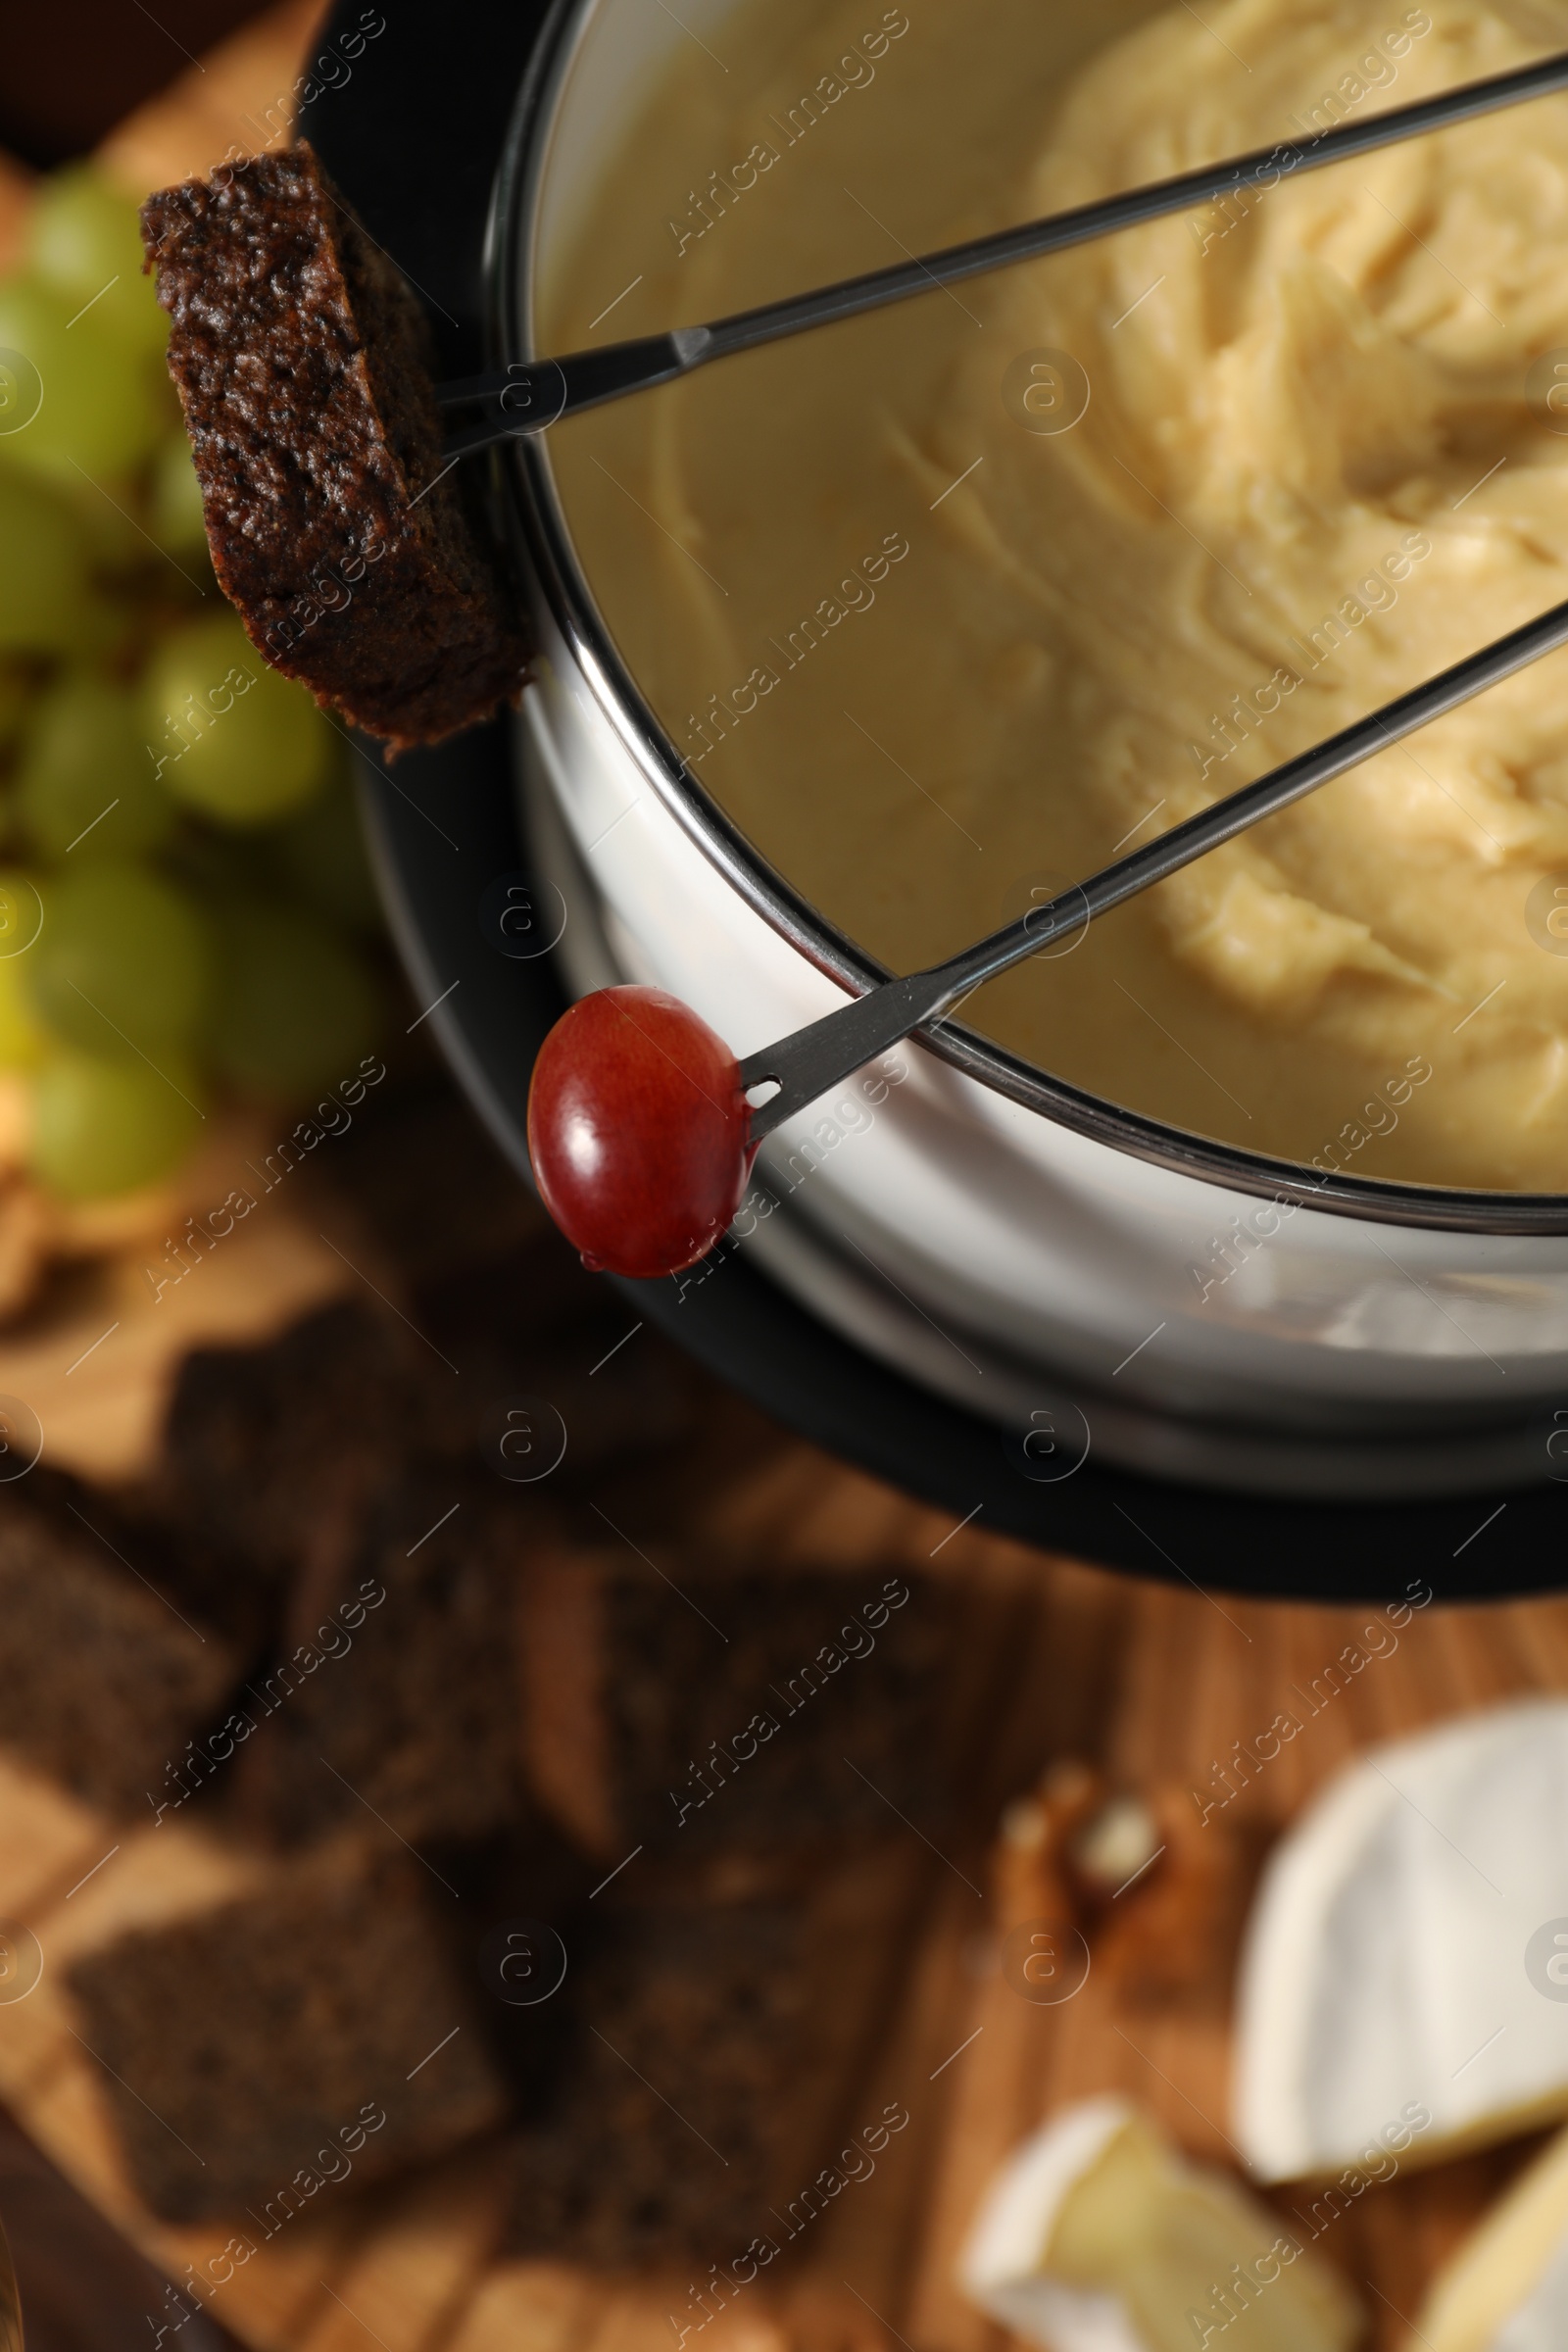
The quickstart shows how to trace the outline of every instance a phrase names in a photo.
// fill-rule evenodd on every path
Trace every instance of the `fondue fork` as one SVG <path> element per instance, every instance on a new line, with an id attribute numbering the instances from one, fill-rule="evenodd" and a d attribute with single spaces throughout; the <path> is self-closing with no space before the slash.
<path id="1" fill-rule="evenodd" d="M 1185 821 L 940 965 L 871 986 L 861 997 L 741 1060 L 692 1007 L 654 987 L 614 986 L 578 999 L 558 1021 L 537 1055 L 530 1086 L 527 1128 L 531 1166 L 545 1205 L 593 1269 L 640 1277 L 678 1272 L 710 1251 L 737 1213 L 759 1142 L 909 1035 L 930 1035 L 971 991 L 1061 941 L 1073 946 L 1091 921 L 1554 649 L 1568 646 L 1567 601 Z"/>
<path id="2" fill-rule="evenodd" d="M 1567 600 L 1326 740 L 1219 801 L 936 967 L 876 985 L 867 994 L 743 1060 L 739 1085 L 748 1097 L 768 1083 L 778 1090 L 751 1111 L 750 1139 L 754 1144 L 917 1029 L 940 1019 L 980 985 L 1074 933 L 1081 937 L 1090 922 L 1536 661 L 1568 643 Z"/>
<path id="3" fill-rule="evenodd" d="M 457 425 L 445 444 L 450 460 L 498 442 L 541 431 L 565 416 L 686 375 L 715 360 L 881 308 L 991 270 L 1065 250 L 1128 227 L 1246 191 L 1266 192 L 1293 174 L 1311 171 L 1568 88 L 1568 54 L 1556 54 L 1527 68 L 1481 79 L 1381 115 L 1187 172 L 1158 182 L 715 320 L 551 359 L 522 362 L 437 388 L 442 409 L 476 409 L 474 418 Z"/>

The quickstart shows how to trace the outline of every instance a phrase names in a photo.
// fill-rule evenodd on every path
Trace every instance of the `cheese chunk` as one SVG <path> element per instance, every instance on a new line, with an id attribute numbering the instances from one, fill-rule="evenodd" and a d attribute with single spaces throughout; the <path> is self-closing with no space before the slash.
<path id="1" fill-rule="evenodd" d="M 1557 2136 L 1497 2203 L 1436 2278 L 1411 2337 L 1412 2348 L 1423 2343 L 1433 2352 L 1561 2352 L 1568 2339 L 1568 2134 Z"/>
<path id="2" fill-rule="evenodd" d="M 1237 2137 L 1250 2164 L 1266 2180 L 1355 2169 L 1386 2177 L 1393 2167 L 1486 2143 L 1568 2111 L 1568 2004 L 1530 1959 L 1532 1942 L 1568 1918 L 1568 1703 L 1543 1699 L 1487 1710 L 1368 1753 L 1332 1784 L 1274 1852 L 1248 1929 L 1240 1977 L 1235 2114 Z"/>
<path id="3" fill-rule="evenodd" d="M 1053 2352 L 1185 2352 L 1223 2341 L 1224 2352 L 1343 2352 L 1360 2333 L 1361 2316 L 1348 2289 L 1309 2255 L 1283 2221 L 1217 2170 L 1191 2164 L 1129 2102 L 1106 2095 L 1064 2110 L 1021 2146 L 992 2184 L 960 2260 L 960 2283 L 971 2300 L 1004 2326 Z"/>

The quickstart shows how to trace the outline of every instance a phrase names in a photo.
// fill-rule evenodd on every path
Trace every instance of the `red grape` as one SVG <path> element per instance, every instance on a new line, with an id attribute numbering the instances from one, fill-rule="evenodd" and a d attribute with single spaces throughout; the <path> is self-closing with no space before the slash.
<path id="1" fill-rule="evenodd" d="M 591 1269 L 643 1278 L 677 1272 L 709 1252 L 738 1208 L 755 1152 L 749 1141 L 750 1108 L 741 1090 L 739 1064 L 721 1039 L 685 1004 L 658 988 L 620 985 L 579 1000 L 555 1026 L 538 1054 L 529 1095 L 527 1130 L 531 1162 L 545 1206 Z"/>

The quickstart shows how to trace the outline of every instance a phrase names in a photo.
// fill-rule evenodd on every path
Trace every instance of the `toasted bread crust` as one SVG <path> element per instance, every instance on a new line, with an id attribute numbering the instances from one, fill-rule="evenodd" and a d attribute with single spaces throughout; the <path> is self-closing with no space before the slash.
<path id="1" fill-rule="evenodd" d="M 529 650 L 520 611 L 461 467 L 445 471 L 424 319 L 403 279 L 338 196 L 308 144 L 239 162 L 153 196 L 142 208 L 143 240 L 172 327 L 169 354 L 201 481 L 209 542 L 218 578 L 266 659 L 394 750 L 437 740 L 517 697 Z"/>

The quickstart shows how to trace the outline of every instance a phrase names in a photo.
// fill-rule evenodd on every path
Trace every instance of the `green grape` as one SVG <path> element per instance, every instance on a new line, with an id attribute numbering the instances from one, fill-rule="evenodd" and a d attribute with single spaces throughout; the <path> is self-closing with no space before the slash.
<path id="1" fill-rule="evenodd" d="M 163 548 L 175 553 L 207 554 L 207 542 L 201 491 L 188 441 L 182 431 L 168 438 L 159 453 L 153 472 L 150 524 L 153 536 Z"/>
<path id="2" fill-rule="evenodd" d="M 131 856 L 162 841 L 175 819 L 174 806 L 155 779 L 136 696 L 90 673 L 68 671 L 43 692 L 34 707 L 22 741 L 15 782 L 16 807 L 34 848 L 47 858 L 90 863 Z"/>
<path id="3" fill-rule="evenodd" d="M 72 646 L 80 617 L 90 603 L 87 550 L 80 524 L 69 509 L 43 489 L 0 472 L 0 656 L 60 653 Z"/>
<path id="4" fill-rule="evenodd" d="M 353 788 L 339 774 L 326 789 L 278 829 L 274 837 L 278 874 L 305 903 L 347 929 L 375 932 L 380 926 L 380 906 Z"/>
<path id="5" fill-rule="evenodd" d="M 43 1058 L 49 1042 L 34 1020 L 27 995 L 25 965 L 23 956 L 0 956 L 0 1069 L 28 1071 Z"/>
<path id="6" fill-rule="evenodd" d="M 39 182 L 29 225 L 28 257 L 33 274 L 69 302 L 69 316 L 90 302 L 94 318 L 122 340 L 154 355 L 163 351 L 170 321 L 158 304 L 152 278 L 143 274 L 144 258 L 136 206 L 89 166 L 77 165 L 51 174 Z"/>
<path id="7" fill-rule="evenodd" d="M 0 284 L 0 353 L 16 353 L 34 370 L 42 394 L 34 415 L 0 436 L 0 463 L 45 475 L 92 497 L 91 483 L 113 485 L 147 460 L 168 423 L 167 406 L 151 362 L 96 322 L 92 313 L 74 318 L 66 297 L 30 281 L 15 278 Z"/>
<path id="8" fill-rule="evenodd" d="M 203 906 L 218 908 L 266 885 L 265 877 L 258 875 L 257 842 L 254 834 L 222 830 L 197 823 L 172 837 L 160 861 L 161 869 L 172 875 L 185 892 Z"/>
<path id="9" fill-rule="evenodd" d="M 376 993 L 371 979 L 354 952 L 320 924 L 294 908 L 252 902 L 234 904 L 221 916 L 216 1010 L 209 1037 L 215 1066 L 240 1087 L 255 1093 L 301 1096 L 345 1074 L 373 1044 L 378 1026 Z"/>
<path id="10" fill-rule="evenodd" d="M 166 790 L 219 823 L 239 827 L 267 823 L 299 806 L 324 782 L 334 756 L 334 734 L 305 690 L 272 670 L 251 645 L 237 617 L 227 612 L 187 624 L 158 648 L 147 673 L 144 708 L 148 737 L 161 758 L 156 770 Z"/>
<path id="11" fill-rule="evenodd" d="M 51 1190 L 71 1200 L 83 1200 L 132 1191 L 165 1175 L 182 1159 L 196 1139 L 200 1124 L 198 1081 L 181 1059 L 168 1055 L 158 1071 L 141 1061 L 111 1062 L 76 1054 L 64 1054 L 47 1060 L 33 1079 L 33 1122 L 30 1154 L 33 1171 Z"/>
<path id="12" fill-rule="evenodd" d="M 46 880 L 43 890 L 44 922 L 37 944 L 27 953 L 29 1000 L 34 1012 L 60 1042 L 110 1062 L 144 1056 L 160 1062 L 168 1051 L 190 1045 L 207 1010 L 212 957 L 208 924 L 184 895 L 165 879 L 131 863 L 103 863 Z"/>
<path id="13" fill-rule="evenodd" d="M 137 585 L 154 554 L 140 521 L 130 512 L 131 491 L 118 482 L 107 496 L 83 475 L 69 468 L 58 483 L 77 512 L 86 541 L 90 563 L 96 575 L 111 575 L 122 583 L 122 593 L 129 574 Z M 0 445 L 0 464 L 4 463 L 3 445 Z"/>
<path id="14" fill-rule="evenodd" d="M 121 669 L 138 650 L 146 635 L 135 605 L 125 598 L 109 594 L 92 594 L 79 608 L 69 653 L 78 662 L 100 669 Z"/>
<path id="15" fill-rule="evenodd" d="M 42 899 L 36 881 L 31 874 L 18 866 L 7 866 L 0 874 L 0 961 L 15 962 L 26 956 L 40 935 L 43 918 Z"/>
<path id="16" fill-rule="evenodd" d="M 25 676 L 0 660 L 0 751 L 9 746 L 20 730 L 30 701 L 29 686 Z"/>

